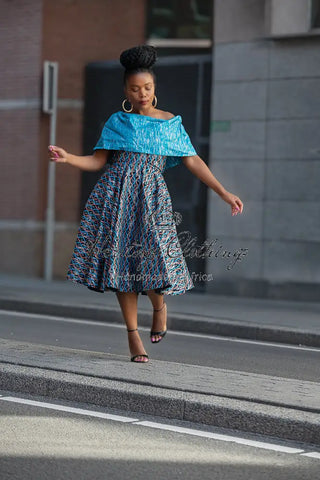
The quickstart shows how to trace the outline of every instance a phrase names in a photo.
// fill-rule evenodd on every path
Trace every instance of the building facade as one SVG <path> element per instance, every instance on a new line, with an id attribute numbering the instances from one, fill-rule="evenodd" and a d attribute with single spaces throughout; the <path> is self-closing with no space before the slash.
<path id="1" fill-rule="evenodd" d="M 2 70 L 0 81 L 0 146 L 1 150 L 0 227 L 0 272 L 39 277 L 44 276 L 44 238 L 47 200 L 49 125 L 49 115 L 42 112 L 42 84 L 43 62 L 47 60 L 59 63 L 58 103 L 56 144 L 75 154 L 82 155 L 84 78 L 84 67 L 89 61 L 114 59 L 119 57 L 119 52 L 131 45 L 143 43 L 145 39 L 146 0 L 93 0 L 89 2 L 81 0 L 0 0 L 0 50 Z M 64 278 L 67 265 L 70 259 L 79 222 L 79 207 L 81 192 L 81 171 L 69 165 L 57 164 L 55 176 L 55 230 L 53 278 Z"/>
<path id="2" fill-rule="evenodd" d="M 238 195 L 244 202 L 244 214 L 231 217 L 228 206 L 212 193 L 208 207 L 207 228 L 209 238 L 216 241 L 216 251 L 223 246 L 217 257 L 207 262 L 207 269 L 216 279 L 209 287 L 216 292 L 253 296 L 310 300 L 320 300 L 320 215 L 318 207 L 320 171 L 320 88 L 320 50 L 319 3 L 302 0 L 215 0 L 214 31 L 211 143 L 210 168 L 227 189 Z M 242 260 L 237 262 L 231 270 L 226 268 L 230 263 L 229 252 L 234 261 L 242 253 Z M 222 257 L 221 251 L 228 252 Z"/>
<path id="3" fill-rule="evenodd" d="M 208 292 L 252 296 L 314 300 L 320 298 L 320 225 L 318 207 L 320 169 L 319 112 L 320 41 L 319 0 L 231 0 L 199 1 L 92 0 L 89 5 L 85 0 L 0 0 L 0 53 L 3 67 L 0 82 L 0 139 L 2 172 L 0 182 L 0 272 L 42 277 L 44 269 L 44 237 L 47 197 L 49 118 L 41 109 L 43 61 L 59 61 L 58 114 L 56 144 L 75 154 L 83 154 L 84 67 L 91 61 L 117 60 L 120 52 L 129 46 L 148 42 L 160 48 L 163 54 L 202 54 L 212 50 L 212 75 L 210 141 L 209 167 L 227 189 L 240 196 L 244 203 L 244 214 L 232 217 L 229 206 L 209 190 L 207 196 L 207 241 L 212 244 L 211 255 L 206 257 L 206 272 L 215 278 L 205 284 Z M 81 171 L 69 165 L 56 164 L 54 278 L 64 279 L 80 220 Z M 175 12 L 184 8 L 180 23 Z M 211 12 L 211 31 L 208 27 L 208 12 Z"/>

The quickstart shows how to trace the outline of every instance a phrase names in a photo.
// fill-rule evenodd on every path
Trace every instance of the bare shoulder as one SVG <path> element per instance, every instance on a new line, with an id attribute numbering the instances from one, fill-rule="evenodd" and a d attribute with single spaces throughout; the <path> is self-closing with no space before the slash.
<path id="1" fill-rule="evenodd" d="M 166 120 L 170 120 L 169 119 L 174 117 L 176 116 L 172 114 L 174 113 L 168 112 L 164 112 L 166 115 Z"/>
<path id="2" fill-rule="evenodd" d="M 158 109 L 158 112 L 159 118 L 166 120 L 168 120 L 176 116 L 170 112 L 161 110 Z"/>

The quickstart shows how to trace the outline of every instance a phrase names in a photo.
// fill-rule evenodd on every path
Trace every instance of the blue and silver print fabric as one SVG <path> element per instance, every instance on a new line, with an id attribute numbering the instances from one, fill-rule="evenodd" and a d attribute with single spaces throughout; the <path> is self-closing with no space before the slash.
<path id="1" fill-rule="evenodd" d="M 167 157 L 163 155 L 125 151 L 114 149 L 111 154 L 112 160 L 92 190 L 86 203 L 82 216 L 74 249 L 66 278 L 98 292 L 110 291 L 135 292 L 145 295 L 147 290 L 151 290 L 168 295 L 179 295 L 195 286 L 189 273 L 177 234 L 170 195 L 162 173 L 165 168 Z"/>
<path id="2" fill-rule="evenodd" d="M 183 156 L 193 156 L 197 154 L 185 129 L 182 123 L 182 117 L 177 115 L 168 120 L 156 118 L 139 114 L 118 111 L 110 116 L 105 123 L 98 141 L 93 150 L 101 149 L 112 150 L 121 150 L 167 156 L 164 170 L 181 164 Z"/>

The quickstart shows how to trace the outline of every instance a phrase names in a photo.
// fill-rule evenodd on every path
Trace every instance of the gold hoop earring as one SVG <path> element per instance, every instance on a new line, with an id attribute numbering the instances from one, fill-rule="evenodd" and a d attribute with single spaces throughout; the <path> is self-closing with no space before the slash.
<path id="1" fill-rule="evenodd" d="M 127 99 L 126 97 L 122 103 L 122 107 L 124 111 L 128 113 L 132 112 L 133 108 L 132 104 L 131 106 L 131 109 L 129 110 L 128 111 L 125 107 L 125 103 L 127 100 Z"/>
<path id="2" fill-rule="evenodd" d="M 152 106 L 155 108 L 157 104 L 157 98 L 158 97 L 154 96 L 155 101 L 155 105 L 153 105 L 153 100 L 152 102 Z"/>

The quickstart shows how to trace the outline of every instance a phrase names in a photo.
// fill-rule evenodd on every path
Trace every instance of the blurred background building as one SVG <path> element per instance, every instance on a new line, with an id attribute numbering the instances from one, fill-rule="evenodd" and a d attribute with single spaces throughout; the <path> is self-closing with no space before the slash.
<path id="1" fill-rule="evenodd" d="M 2 71 L 0 79 L 0 138 L 1 160 L 0 195 L 0 272 L 43 278 L 44 264 L 44 237 L 47 195 L 49 116 L 42 112 L 42 86 L 43 64 L 46 59 L 59 63 L 58 111 L 56 144 L 75 154 L 88 154 L 99 134 L 102 120 L 113 104 L 106 101 L 93 124 L 89 111 L 95 88 L 102 85 L 91 81 L 90 72 L 118 65 L 120 51 L 146 42 L 157 47 L 160 59 L 158 64 L 160 97 L 159 108 L 182 114 L 184 124 L 202 158 L 225 187 L 244 201 L 244 214 L 232 217 L 230 207 L 192 175 L 184 166 L 177 167 L 165 177 L 177 211 L 182 211 L 188 227 L 193 223 L 199 246 L 206 240 L 212 241 L 212 255 L 197 263 L 191 258 L 186 258 L 188 265 L 213 275 L 214 279 L 200 285 L 206 292 L 265 297 L 316 300 L 320 299 L 320 216 L 318 208 L 320 169 L 319 109 L 320 43 L 320 0 L 90 0 L 0 0 L 0 51 Z M 64 279 L 71 256 L 84 202 L 97 177 L 64 164 L 56 164 L 54 278 Z M 105 84 L 104 98 L 114 97 L 113 85 Z M 185 80 L 173 71 L 178 65 L 185 65 Z M 116 98 L 119 111 L 124 96 Z M 243 257 L 231 267 L 238 255 Z"/>

